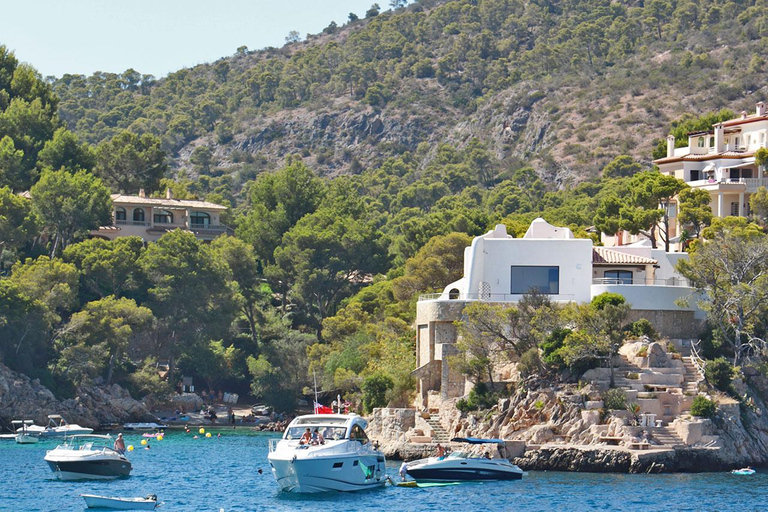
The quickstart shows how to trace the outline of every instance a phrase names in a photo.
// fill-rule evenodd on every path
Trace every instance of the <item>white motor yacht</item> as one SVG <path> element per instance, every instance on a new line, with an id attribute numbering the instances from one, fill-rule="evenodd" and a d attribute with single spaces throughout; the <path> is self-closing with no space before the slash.
<path id="1" fill-rule="evenodd" d="M 13 420 L 12 423 L 17 429 L 17 433 L 15 435 L 15 441 L 19 444 L 32 444 L 37 443 L 40 437 L 40 433 L 29 431 L 27 427 L 35 425 L 33 420 Z"/>
<path id="2" fill-rule="evenodd" d="M 47 451 L 44 459 L 59 480 L 94 479 L 111 479 L 128 476 L 132 468 L 132 464 L 124 455 L 119 453 L 112 448 L 113 437 L 107 435 L 75 435 L 64 439 L 63 443 L 52 450 Z"/>
<path id="3" fill-rule="evenodd" d="M 385 456 L 373 446 L 364 431 L 368 421 L 355 414 L 315 414 L 296 417 L 288 426 L 282 439 L 271 439 L 268 458 L 273 473 L 281 490 L 298 493 L 308 493 L 328 491 L 353 491 L 383 486 L 386 481 Z M 309 428 L 310 435 L 317 431 L 316 439 L 308 443 L 301 440 Z"/>
<path id="4" fill-rule="evenodd" d="M 523 471 L 518 467 L 505 458 L 490 458 L 490 453 L 485 457 L 470 456 L 467 452 L 457 451 L 443 457 L 432 457 L 407 463 L 405 469 L 408 475 L 418 482 L 450 482 L 488 480 L 511 480 L 522 479 Z M 505 441 L 497 439 L 453 438 L 452 442 L 463 442 L 471 444 L 495 444 L 501 453 Z"/>
<path id="5" fill-rule="evenodd" d="M 37 434 L 43 437 L 49 437 L 66 436 L 86 434 L 91 434 L 93 429 L 80 426 L 76 424 L 68 424 L 64 418 L 60 415 L 48 415 L 49 422 L 46 427 L 35 425 L 29 425 L 26 427 L 27 431 L 33 434 Z M 19 428 L 16 432 L 19 432 L 23 429 Z"/>

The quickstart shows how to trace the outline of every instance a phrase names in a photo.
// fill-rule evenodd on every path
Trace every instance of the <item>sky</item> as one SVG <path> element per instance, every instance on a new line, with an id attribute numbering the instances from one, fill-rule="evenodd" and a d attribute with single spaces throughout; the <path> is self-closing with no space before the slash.
<path id="1" fill-rule="evenodd" d="M 333 20 L 339 25 L 346 24 L 350 11 L 362 18 L 375 0 L 286 0 L 280 1 L 258 0 L 0 0 L 0 43 L 12 50 L 20 61 L 29 63 L 44 76 L 54 75 L 60 78 L 64 73 L 89 75 L 96 71 L 120 73 L 131 67 L 142 74 L 152 74 L 159 78 L 179 69 L 213 61 L 234 54 L 237 48 L 244 45 L 253 50 L 272 46 L 281 47 L 290 31 L 298 31 L 302 37 L 320 32 Z M 389 8 L 389 0 L 377 0 L 383 11 Z"/>

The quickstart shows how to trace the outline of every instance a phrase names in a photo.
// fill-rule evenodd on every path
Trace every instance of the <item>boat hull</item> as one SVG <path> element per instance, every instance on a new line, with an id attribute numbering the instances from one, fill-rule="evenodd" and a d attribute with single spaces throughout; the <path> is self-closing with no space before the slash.
<path id="1" fill-rule="evenodd" d="M 30 434 L 17 434 L 15 438 L 16 443 L 21 444 L 36 444 L 39 440 L 39 436 Z"/>
<path id="2" fill-rule="evenodd" d="M 106 459 L 82 461 L 73 460 L 63 461 L 50 460 L 46 459 L 46 461 L 56 477 L 60 480 L 103 479 L 114 479 L 129 476 L 132 467 L 129 461 L 114 459 Z"/>
<path id="3" fill-rule="evenodd" d="M 108 497 L 85 494 L 81 495 L 84 499 L 88 508 L 103 508 L 125 510 L 153 510 L 157 505 L 157 501 L 144 498 L 124 498 Z"/>
<path id="4" fill-rule="evenodd" d="M 406 467 L 408 475 L 418 482 L 443 482 L 476 481 L 518 480 L 522 478 L 523 472 L 517 466 L 497 460 L 489 459 L 446 459 L 423 463 L 413 464 Z"/>
<path id="5" fill-rule="evenodd" d="M 310 459 L 284 459 L 276 457 L 268 457 L 274 475 L 281 490 L 294 493 L 314 493 L 332 491 L 355 491 L 382 487 L 386 481 L 384 456 L 349 455 L 343 456 L 318 457 Z"/>

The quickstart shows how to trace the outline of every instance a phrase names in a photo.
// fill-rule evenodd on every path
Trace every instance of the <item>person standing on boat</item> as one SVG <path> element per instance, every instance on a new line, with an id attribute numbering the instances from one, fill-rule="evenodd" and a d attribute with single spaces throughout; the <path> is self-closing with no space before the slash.
<path id="1" fill-rule="evenodd" d="M 444 458 L 445 454 L 445 450 L 441 444 L 439 443 L 438 442 L 436 446 L 437 454 L 437 458 L 440 459 Z"/>
<path id="2" fill-rule="evenodd" d="M 122 436 L 122 433 L 119 433 L 115 441 L 114 446 L 114 450 L 120 454 L 120 455 L 124 455 L 125 453 L 126 448 L 124 440 Z"/>

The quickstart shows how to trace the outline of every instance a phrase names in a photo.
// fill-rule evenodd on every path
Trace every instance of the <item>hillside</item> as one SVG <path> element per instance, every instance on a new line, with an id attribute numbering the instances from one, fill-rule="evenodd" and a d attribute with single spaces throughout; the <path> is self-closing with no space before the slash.
<path id="1" fill-rule="evenodd" d="M 61 99 L 60 113 L 67 126 L 91 144 L 106 140 L 123 129 L 160 135 L 180 175 L 235 175 L 234 188 L 265 168 L 280 166 L 286 154 L 299 154 L 314 171 L 326 175 L 353 173 L 379 166 L 384 158 L 418 150 L 428 158 L 442 142 L 461 148 L 477 137 L 498 160 L 499 169 L 513 169 L 530 164 L 549 182 L 577 181 L 596 174 L 614 156 L 625 153 L 649 164 L 655 140 L 665 136 L 672 121 L 688 113 L 697 115 L 727 107 L 737 112 L 766 97 L 761 74 L 765 67 L 767 12 L 760 0 L 743 2 L 666 0 L 615 2 L 592 0 L 564 2 L 497 0 L 422 0 L 396 12 L 388 11 L 337 27 L 333 25 L 308 40 L 254 52 L 241 47 L 235 55 L 189 69 L 183 69 L 159 81 L 131 70 L 122 74 L 66 75 L 52 84 Z"/>

